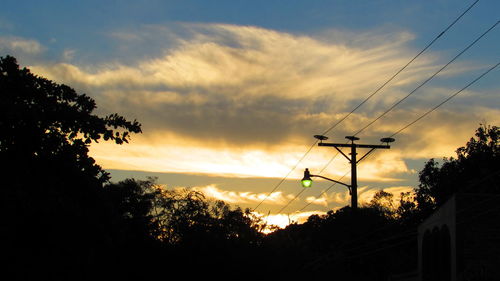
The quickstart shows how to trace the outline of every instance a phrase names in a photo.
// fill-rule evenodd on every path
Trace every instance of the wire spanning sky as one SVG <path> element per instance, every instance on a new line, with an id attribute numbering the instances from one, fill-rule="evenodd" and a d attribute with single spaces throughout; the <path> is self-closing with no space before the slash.
<path id="1" fill-rule="evenodd" d="M 317 146 L 291 171 L 314 141 L 312 135 L 322 133 L 347 114 L 402 67 L 475 1 L 438 0 L 434 1 L 258 1 L 126 1 L 15 1 L 5 0 L 0 11 L 0 55 L 15 55 L 21 65 L 29 67 L 35 73 L 71 86 L 97 100 L 99 114 L 118 113 L 142 123 L 144 134 L 133 137 L 129 145 L 98 144 L 91 147 L 91 155 L 118 180 L 128 177 L 158 176 L 158 182 L 169 188 L 188 187 L 203 191 L 206 195 L 236 205 L 253 208 L 266 197 L 260 209 L 277 223 L 288 222 L 288 216 L 299 221 L 311 214 L 341 207 L 349 203 L 348 192 L 343 186 L 336 186 L 319 196 L 331 184 L 318 179 L 310 190 L 303 191 L 285 210 L 287 214 L 276 214 L 302 190 L 298 180 L 307 166 L 313 173 L 321 170 L 337 151 Z M 465 144 L 480 124 L 500 125 L 500 71 L 496 68 L 441 107 L 399 134 L 391 150 L 377 152 L 361 164 L 358 170 L 360 201 L 367 202 L 375 191 L 383 188 L 396 194 L 416 186 L 419 172 L 427 159 L 453 156 L 456 148 Z M 500 2 L 496 0 L 480 0 L 442 37 L 375 96 L 328 133 L 333 142 L 345 142 L 344 137 L 355 133 L 417 87 L 500 19 Z M 378 143 L 380 138 L 390 135 L 465 86 L 500 60 L 500 27 L 496 27 L 442 72 L 360 134 L 360 143 Z M 338 179 L 350 169 L 344 157 L 336 157 L 323 174 Z M 291 173 L 271 195 L 273 188 L 287 173 Z"/>

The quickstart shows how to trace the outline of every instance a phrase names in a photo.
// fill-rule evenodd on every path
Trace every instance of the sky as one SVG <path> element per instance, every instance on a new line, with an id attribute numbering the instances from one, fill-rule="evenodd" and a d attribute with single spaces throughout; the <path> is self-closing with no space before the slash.
<path id="1" fill-rule="evenodd" d="M 115 181 L 131 177 L 138 179 L 157 176 L 157 183 L 169 189 L 188 188 L 200 191 L 212 200 L 223 200 L 231 205 L 254 209 L 271 223 L 283 226 L 290 222 L 303 222 L 310 214 L 320 214 L 349 205 L 350 199 L 346 187 L 315 178 L 312 188 L 303 191 L 300 180 L 306 167 L 313 173 L 350 183 L 349 162 L 332 148 L 315 146 L 314 134 L 321 134 L 338 123 L 327 135 L 330 142 L 343 143 L 348 136 L 371 124 L 358 135 L 360 144 L 380 144 L 380 138 L 391 135 L 470 83 L 500 60 L 500 27 L 496 26 L 460 55 L 464 49 L 500 20 L 500 0 L 449 0 L 395 1 L 383 0 L 361 1 L 236 0 L 130 1 L 19 1 L 3 0 L 0 12 L 0 56 L 11 55 L 36 74 L 69 86 L 96 99 L 98 107 L 96 113 L 102 116 L 116 112 L 131 120 L 136 119 L 142 124 L 143 134 L 132 136 L 131 143 L 120 146 L 108 143 L 92 144 L 90 153 Z M 377 150 L 358 164 L 359 202 L 365 205 L 380 188 L 399 195 L 418 186 L 418 173 L 428 159 L 454 156 L 457 148 L 465 144 L 480 124 L 500 125 L 500 67 L 493 70 L 444 105 L 396 135 L 390 149 Z M 471 9 L 402 72 L 377 92 L 381 86 L 472 5 Z M 370 123 L 410 93 L 408 97 L 376 121 Z M 361 107 L 349 113 L 376 91 Z M 367 152 L 360 149 L 360 156 Z"/>

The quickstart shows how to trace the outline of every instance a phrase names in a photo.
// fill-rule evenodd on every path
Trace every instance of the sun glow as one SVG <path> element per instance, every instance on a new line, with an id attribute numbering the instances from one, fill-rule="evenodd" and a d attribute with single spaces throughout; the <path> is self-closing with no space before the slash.
<path id="1" fill-rule="evenodd" d="M 279 229 L 285 228 L 289 225 L 293 223 L 298 223 L 300 224 L 306 222 L 308 217 L 315 214 L 318 215 L 323 215 L 327 212 L 319 211 L 309 211 L 307 212 L 299 212 L 291 214 L 270 214 L 266 215 L 259 213 L 254 213 L 259 217 L 260 217 L 267 226 L 263 231 L 266 234 L 270 233 L 278 228 Z"/>

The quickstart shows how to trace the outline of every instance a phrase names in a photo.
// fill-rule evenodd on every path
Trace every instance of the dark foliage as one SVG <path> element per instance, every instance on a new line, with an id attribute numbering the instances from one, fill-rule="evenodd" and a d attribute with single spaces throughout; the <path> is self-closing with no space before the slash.
<path id="1" fill-rule="evenodd" d="M 223 202 L 208 202 L 201 193 L 186 191 L 177 192 L 160 190 L 152 180 L 140 181 L 131 179 L 116 183 L 108 183 L 109 177 L 88 154 L 88 144 L 102 140 L 120 144 L 128 142 L 131 133 L 142 132 L 138 121 L 130 122 L 115 113 L 102 118 L 91 113 L 96 109 L 95 101 L 85 95 L 78 94 L 71 88 L 34 75 L 27 69 L 20 69 L 14 57 L 0 58 L 0 159 L 3 164 L 3 183 L 0 191 L 1 237 L 1 263 L 13 280 L 148 280 L 179 273 L 185 276 L 209 272 L 221 267 L 226 272 L 245 271 L 253 262 L 262 237 L 250 213 L 231 208 Z"/>
<path id="2" fill-rule="evenodd" d="M 26 68 L 20 69 L 14 57 L 0 58 L 0 160 L 2 164 L 3 182 L 1 190 L 2 238 L 2 262 L 19 280 L 49 279 L 86 279 L 100 271 L 104 265 L 112 243 L 111 228 L 111 213 L 102 195 L 102 185 L 109 177 L 88 154 L 88 144 L 99 139 L 111 140 L 119 144 L 128 141 L 130 133 L 141 132 L 138 121 L 130 122 L 115 113 L 102 118 L 92 114 L 97 105 L 90 97 L 78 94 L 71 88 L 34 75 Z"/>
<path id="3" fill-rule="evenodd" d="M 408 236 L 404 236 L 406 229 L 379 209 L 374 207 L 363 207 L 353 211 L 350 207 L 345 207 L 335 212 L 330 210 L 325 216 L 312 215 L 305 224 L 293 224 L 282 230 L 277 231 L 269 235 L 266 240 L 266 249 L 274 253 L 272 258 L 283 273 L 288 271 L 289 277 L 302 276 L 310 280 L 321 280 L 329 276 L 333 276 L 339 280 L 386 280 L 390 272 L 402 272 L 415 264 L 410 254 L 416 250 L 413 240 L 408 240 Z M 392 247 L 396 243 L 399 247 Z"/>
<path id="4" fill-rule="evenodd" d="M 331 278 L 338 280 L 387 280 L 391 274 L 416 270 L 417 247 L 416 226 L 435 208 L 455 192 L 475 192 L 498 193 L 500 168 L 499 128 L 481 126 L 467 145 L 457 150 L 457 158 L 444 159 L 442 166 L 431 158 L 420 173 L 420 185 L 415 191 L 402 194 L 399 204 L 393 203 L 393 195 L 381 190 L 369 204 L 355 211 L 347 207 L 322 215 L 313 215 L 303 224 L 293 224 L 267 235 L 262 235 L 263 223 L 248 210 L 234 209 L 222 201 L 209 201 L 198 191 L 165 189 L 157 185 L 154 179 L 140 180 L 129 179 L 110 184 L 108 175 L 88 154 L 88 145 L 101 140 L 127 143 L 131 134 L 141 132 L 139 123 L 114 114 L 102 118 L 92 114 L 96 107 L 95 101 L 85 95 L 78 94 L 72 89 L 32 74 L 26 69 L 20 69 L 14 57 L 0 58 L 0 159 L 4 176 L 0 192 L 0 210 L 2 225 L 0 231 L 1 263 L 6 270 L 2 274 L 13 276 L 9 280 L 151 280 L 197 277 L 226 279 L 245 278 L 266 279 L 305 278 L 312 280 Z"/>
<path id="5" fill-rule="evenodd" d="M 445 202 L 451 195 L 457 192 L 482 193 L 493 193 L 498 194 L 500 191 L 500 162 L 500 128 L 495 126 L 486 126 L 482 125 L 476 130 L 475 137 L 471 138 L 464 147 L 461 147 L 456 150 L 456 157 L 444 158 L 441 165 L 433 159 L 426 162 L 425 166 L 419 174 L 420 184 L 416 192 L 416 198 L 420 208 L 427 211 L 431 210 Z"/>
<path id="6" fill-rule="evenodd" d="M 258 272 L 247 272 L 252 266 L 261 263 L 257 259 L 264 234 L 258 231 L 258 220 L 254 219 L 247 209 L 244 213 L 240 208 L 233 209 L 222 201 L 209 201 L 199 192 L 187 190 L 166 190 L 155 184 L 154 179 L 143 181 L 128 179 L 122 182 L 107 184 L 104 189 L 107 200 L 112 204 L 115 220 L 114 225 L 115 237 L 119 238 L 115 251 L 118 255 L 120 272 L 127 274 L 122 278 L 138 278 L 161 276 L 169 268 L 186 271 L 182 276 L 195 276 L 201 273 L 206 277 L 216 275 L 215 269 L 219 269 L 226 274 L 236 274 L 244 272 L 249 276 Z M 143 254 L 138 259 L 136 254 Z"/>

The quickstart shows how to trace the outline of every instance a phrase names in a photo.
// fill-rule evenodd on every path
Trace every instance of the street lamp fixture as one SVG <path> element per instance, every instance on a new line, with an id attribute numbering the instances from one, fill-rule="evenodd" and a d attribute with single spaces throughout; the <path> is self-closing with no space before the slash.
<path id="1" fill-rule="evenodd" d="M 347 184 L 319 175 L 314 175 L 310 174 L 310 172 L 308 168 L 306 168 L 304 172 L 304 176 L 302 180 L 301 179 L 301 183 L 304 188 L 308 188 L 312 186 L 312 181 L 313 183 L 312 177 L 317 177 L 340 184 L 345 186 L 349 189 L 350 195 L 351 193 L 351 186 Z"/>
<path id="2" fill-rule="evenodd" d="M 301 183 L 304 188 L 308 188 L 312 186 L 312 181 L 310 173 L 307 167 L 304 172 L 304 176 L 301 181 Z"/>
<path id="3" fill-rule="evenodd" d="M 351 143 L 328 143 L 322 142 L 328 139 L 328 137 L 321 135 L 314 135 L 315 138 L 319 140 L 318 146 L 333 147 L 351 163 L 351 183 L 350 185 L 325 177 L 318 175 L 311 175 L 307 167 L 304 172 L 304 177 L 301 182 L 303 187 L 307 188 L 312 186 L 312 177 L 319 177 L 348 187 L 351 197 L 351 206 L 353 209 L 357 209 L 358 202 L 357 201 L 357 164 L 365 158 L 376 149 L 388 149 L 391 147 L 388 145 L 396 140 L 390 137 L 383 138 L 379 141 L 386 144 L 377 145 L 365 144 L 358 144 L 354 142 L 359 140 L 359 138 L 355 136 L 345 136 Z M 357 155 L 357 148 L 366 148 L 371 149 L 358 159 Z M 350 148 L 350 156 L 349 156 L 340 148 Z"/>

